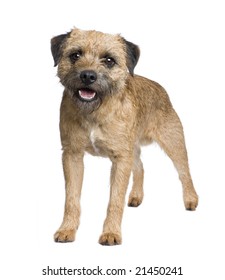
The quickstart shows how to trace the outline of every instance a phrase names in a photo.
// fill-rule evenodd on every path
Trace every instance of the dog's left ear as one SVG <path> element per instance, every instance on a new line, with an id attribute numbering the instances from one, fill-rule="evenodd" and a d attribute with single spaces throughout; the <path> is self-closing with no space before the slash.
<path id="1" fill-rule="evenodd" d="M 140 55 L 140 51 L 139 47 L 131 42 L 130 42 L 123 38 L 124 42 L 126 46 L 127 60 L 127 66 L 130 73 L 133 77 L 134 71 L 134 69 L 139 59 Z"/>
<path id="2" fill-rule="evenodd" d="M 62 54 L 62 46 L 63 44 L 66 40 L 69 37 L 70 33 L 66 33 L 66 34 L 59 35 L 51 39 L 51 50 L 54 61 L 54 67 L 57 66 L 61 58 Z"/>

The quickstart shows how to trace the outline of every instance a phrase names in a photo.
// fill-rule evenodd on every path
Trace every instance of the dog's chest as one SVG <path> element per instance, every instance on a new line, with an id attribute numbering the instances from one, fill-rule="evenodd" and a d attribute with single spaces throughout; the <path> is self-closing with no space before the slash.
<path id="1" fill-rule="evenodd" d="M 99 138 L 97 129 L 93 128 L 92 127 L 90 134 L 90 142 L 92 147 L 95 152 L 95 153 L 99 154 L 100 152 L 99 147 L 98 149 L 98 144 L 97 142 Z"/>
<path id="2" fill-rule="evenodd" d="M 110 146 L 110 138 L 108 134 L 106 136 L 106 133 L 101 128 L 97 127 L 92 127 L 90 131 L 89 138 L 89 143 L 86 151 L 94 155 L 101 156 L 110 156 L 111 152 Z"/>

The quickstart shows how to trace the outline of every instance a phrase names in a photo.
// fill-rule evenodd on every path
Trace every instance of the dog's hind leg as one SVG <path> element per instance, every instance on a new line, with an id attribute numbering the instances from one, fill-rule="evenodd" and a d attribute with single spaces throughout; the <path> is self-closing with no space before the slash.
<path id="1" fill-rule="evenodd" d="M 166 115 L 161 123 L 155 133 L 155 140 L 172 160 L 178 172 L 180 180 L 182 184 L 183 188 L 183 198 L 186 210 L 195 210 L 198 204 L 198 197 L 193 185 L 193 184 L 189 169 L 187 153 L 185 143 L 182 125 L 175 111 L 172 108 L 168 115 Z"/>
<path id="2" fill-rule="evenodd" d="M 132 169 L 133 173 L 133 184 L 132 189 L 130 193 L 128 202 L 128 206 L 135 207 L 139 206 L 142 202 L 144 194 L 143 191 L 143 187 L 144 171 L 142 162 L 140 158 L 140 149 L 139 147 L 135 149 L 134 153 L 134 160 Z"/>

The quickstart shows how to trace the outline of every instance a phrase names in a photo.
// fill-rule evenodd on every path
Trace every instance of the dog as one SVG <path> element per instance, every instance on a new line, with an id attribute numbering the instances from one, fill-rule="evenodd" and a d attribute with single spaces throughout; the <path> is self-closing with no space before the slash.
<path id="1" fill-rule="evenodd" d="M 195 210 L 198 204 L 198 196 L 194 188 L 189 170 L 188 160 L 182 125 L 178 116 L 173 108 L 165 89 L 157 83 L 146 78 L 134 74 L 134 69 L 139 59 L 140 51 L 138 46 L 119 35 L 108 34 L 93 30 L 84 31 L 74 27 L 70 32 L 51 38 L 51 50 L 54 61 L 54 66 L 58 66 L 58 76 L 64 88 L 64 92 L 60 110 L 60 131 L 63 154 L 62 159 L 66 189 L 66 194 L 64 216 L 62 224 L 54 236 L 55 242 L 74 242 L 80 219 L 80 200 L 84 168 L 83 159 L 85 152 L 99 156 L 108 157 L 112 163 L 110 182 L 110 196 L 107 213 L 99 243 L 103 245 L 116 245 L 122 243 L 121 225 L 126 193 L 131 173 L 133 173 L 133 186 L 129 195 L 128 206 L 137 207 L 143 202 L 143 182 L 144 170 L 140 155 L 141 145 L 157 142 L 170 158 L 176 168 L 183 187 L 183 196 L 184 204 L 187 210 Z"/>

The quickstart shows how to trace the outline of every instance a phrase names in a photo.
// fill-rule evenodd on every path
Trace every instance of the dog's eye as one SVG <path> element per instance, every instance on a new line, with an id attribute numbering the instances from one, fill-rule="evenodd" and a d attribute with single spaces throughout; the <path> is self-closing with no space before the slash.
<path id="1" fill-rule="evenodd" d="M 105 60 L 104 61 L 107 66 L 107 67 L 111 68 L 116 64 L 115 60 L 111 57 L 105 57 Z"/>
<path id="2" fill-rule="evenodd" d="M 69 55 L 69 57 L 72 63 L 74 63 L 81 57 L 82 53 L 79 51 L 80 52 L 75 52 Z"/>

